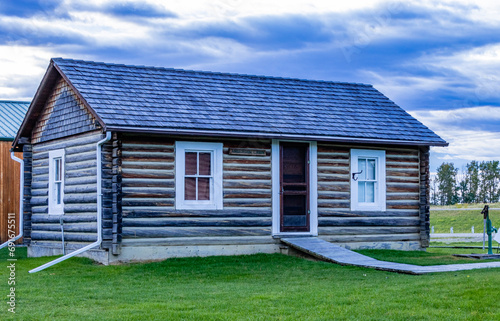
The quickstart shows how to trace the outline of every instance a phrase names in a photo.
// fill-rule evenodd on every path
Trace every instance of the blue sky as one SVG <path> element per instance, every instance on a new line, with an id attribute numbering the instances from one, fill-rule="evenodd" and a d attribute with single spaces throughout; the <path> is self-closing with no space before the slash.
<path id="1" fill-rule="evenodd" d="M 460 167 L 472 160 L 500 160 L 500 18 L 500 4 L 496 1 L 362 1 L 352 0 L 341 3 L 334 1 L 253 1 L 249 0 L 173 1 L 148 0 L 110 1 L 84 0 L 1 0 L 0 8 L 0 99 L 31 100 L 52 56 L 119 63 L 311 79 L 370 83 L 450 143 L 448 148 L 432 148 L 432 171 L 444 161 L 453 162 Z"/>

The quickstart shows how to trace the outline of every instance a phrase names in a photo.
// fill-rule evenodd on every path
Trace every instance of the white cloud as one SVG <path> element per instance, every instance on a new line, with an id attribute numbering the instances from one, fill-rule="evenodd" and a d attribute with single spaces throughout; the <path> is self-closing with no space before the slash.
<path id="1" fill-rule="evenodd" d="M 427 110 L 411 111 L 410 114 L 427 126 L 449 143 L 449 147 L 433 147 L 431 152 L 435 153 L 435 157 L 441 161 L 457 161 L 464 160 L 468 161 L 475 160 L 479 161 L 500 160 L 500 132 L 488 131 L 475 126 L 480 129 L 468 129 L 467 123 L 472 124 L 472 123 L 481 124 L 481 122 L 500 122 L 500 107 L 484 106 L 479 107 L 464 108 L 452 110 Z"/>
<path id="2" fill-rule="evenodd" d="M 408 112 L 413 116 L 429 127 L 438 131 L 451 130 L 460 130 L 463 126 L 463 121 L 480 123 L 482 121 L 500 121 L 500 107 L 490 106 L 480 106 L 478 107 L 463 108 L 448 110 L 421 110 Z"/>
<path id="3" fill-rule="evenodd" d="M 305 0 L 279 0 L 275 1 L 259 0 L 247 1 L 249 0 L 212 0 L 170 1 L 168 4 L 160 0 L 149 2 L 164 6 L 165 8 L 174 12 L 187 19 L 222 18 L 241 16 L 275 15 L 286 14 L 304 14 L 334 12 L 343 12 L 361 9 L 372 8 L 382 3 L 387 2 L 386 0 L 363 0 L 339 1 L 319 0 L 315 1 Z"/>
<path id="4" fill-rule="evenodd" d="M 500 43 L 496 44 L 491 44 L 466 50 L 455 52 L 445 55 L 434 54 L 423 57 L 412 64 L 439 70 L 444 70 L 453 71 L 452 75 L 455 77 L 469 80 L 473 86 L 470 90 L 477 102 L 487 99 L 500 97 Z"/>
<path id="5" fill-rule="evenodd" d="M 452 80 L 450 84 L 450 79 L 437 76 L 430 78 L 426 76 L 410 75 L 403 75 L 402 73 L 386 72 L 382 72 L 370 70 L 364 70 L 359 73 L 362 79 L 367 79 L 380 91 L 389 95 L 391 100 L 398 101 L 407 100 L 412 96 L 418 97 L 418 96 L 438 89 L 451 89 L 459 80 Z"/>
<path id="6" fill-rule="evenodd" d="M 500 160 L 500 133 L 480 131 L 459 130 L 461 131 L 437 131 L 435 132 L 450 143 L 449 147 L 441 148 L 432 148 L 433 152 L 440 154 L 444 154 L 444 156 L 436 156 L 439 158 L 446 160 L 466 160 L 468 161 L 475 160 L 479 161 Z"/>
<path id="7" fill-rule="evenodd" d="M 2 99 L 25 100 L 30 100 L 36 89 L 37 81 L 40 82 L 51 57 L 54 56 L 54 52 L 49 48 L 25 46 L 10 46 L 4 45 L 0 47 L 0 96 Z"/>
<path id="8" fill-rule="evenodd" d="M 236 60 L 245 59 L 249 54 L 249 49 L 245 46 L 233 40 L 215 37 L 208 37 L 203 39 L 187 42 L 182 45 L 193 50 L 198 50 L 202 54 L 216 58 L 220 59 L 224 59 L 227 63 L 229 58 L 229 60 Z"/>
<path id="9" fill-rule="evenodd" d="M 58 21 L 55 27 L 66 27 L 70 31 L 88 39 L 92 39 L 93 45 L 104 46 L 117 46 L 122 47 L 131 46 L 135 46 L 153 41 L 150 37 L 152 33 L 149 27 L 141 25 L 137 23 L 125 21 L 105 14 L 95 12 L 91 13 L 83 11 L 79 12 L 74 11 L 70 13 L 72 18 L 72 22 L 70 26 L 66 26 L 66 21 L 62 20 Z"/>

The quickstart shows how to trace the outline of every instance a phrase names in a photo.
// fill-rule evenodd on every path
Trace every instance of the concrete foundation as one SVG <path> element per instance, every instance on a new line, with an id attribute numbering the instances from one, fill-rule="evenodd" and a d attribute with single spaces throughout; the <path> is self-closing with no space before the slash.
<path id="1" fill-rule="evenodd" d="M 27 247 L 28 258 L 29 257 L 59 256 L 64 254 L 61 247 L 56 247 L 36 245 L 31 245 Z M 91 259 L 97 262 L 105 265 L 109 265 L 108 251 L 97 249 L 92 249 L 78 255 L 78 257 L 86 257 Z M 74 246 L 66 248 L 66 254 L 70 253 L 75 250 L 84 246 L 75 247 Z"/>
<path id="2" fill-rule="evenodd" d="M 110 255 L 109 260 L 109 264 L 116 264 L 129 262 L 152 261 L 161 261 L 169 258 L 182 257 L 201 257 L 221 255 L 221 256 L 242 255 L 246 255 L 260 253 L 280 253 L 280 248 L 279 244 L 253 244 L 251 245 L 212 245 L 190 246 L 129 246 L 121 248 L 121 254 L 117 256 Z"/>
<path id="3" fill-rule="evenodd" d="M 194 257 L 243 255 L 247 255 L 261 253 L 279 253 L 298 256 L 304 256 L 280 243 L 270 243 L 271 244 L 227 245 L 195 245 L 187 246 L 177 245 L 135 246 L 122 246 L 120 255 L 113 255 L 106 250 L 94 249 L 90 250 L 79 255 L 81 257 L 86 257 L 104 265 L 146 261 L 161 261 L 169 258 L 182 257 Z M 334 244 L 351 250 L 356 249 L 380 249 L 403 250 L 407 251 L 414 250 L 422 250 L 419 242 L 413 242 L 370 242 L 348 243 L 334 243 Z M 60 244 L 48 245 L 31 244 L 28 248 L 28 257 L 35 257 L 62 255 L 62 249 Z M 69 253 L 85 245 L 67 244 L 66 253 Z M 303 257 L 310 259 L 310 257 Z"/>

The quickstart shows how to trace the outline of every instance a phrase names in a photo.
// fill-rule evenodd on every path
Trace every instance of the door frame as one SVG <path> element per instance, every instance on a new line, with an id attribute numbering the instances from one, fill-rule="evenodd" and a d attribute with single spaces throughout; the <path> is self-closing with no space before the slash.
<path id="1" fill-rule="evenodd" d="M 317 141 L 282 140 L 274 139 L 272 141 L 271 155 L 272 169 L 272 236 L 289 235 L 305 235 L 318 236 L 318 231 L 317 197 Z M 309 144 L 309 208 L 310 212 L 309 219 L 309 224 L 310 228 L 309 232 L 281 232 L 280 229 L 281 202 L 280 197 L 280 142 L 292 142 Z"/>

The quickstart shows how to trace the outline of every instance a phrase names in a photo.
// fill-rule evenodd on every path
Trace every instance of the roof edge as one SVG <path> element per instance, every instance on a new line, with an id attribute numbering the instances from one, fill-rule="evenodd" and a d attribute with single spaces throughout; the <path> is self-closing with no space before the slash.
<path id="1" fill-rule="evenodd" d="M 50 91 L 55 83 L 57 76 L 58 76 L 64 79 L 77 96 L 82 101 L 84 105 L 94 117 L 98 120 L 102 127 L 105 127 L 104 121 L 97 114 L 71 82 L 61 69 L 57 66 L 55 60 L 51 59 L 48 67 L 37 90 L 33 99 L 17 132 L 12 144 L 13 148 L 16 148 L 22 135 L 30 128 L 27 127 L 34 125 L 38 116 L 36 113 L 41 111 L 45 105 L 46 100 L 51 91 Z M 30 119 L 35 113 L 35 119 Z"/>
<path id="2" fill-rule="evenodd" d="M 72 89 L 79 99 L 81 99 L 84 105 L 94 117 L 95 117 L 102 127 L 106 126 L 105 125 L 104 121 L 102 119 L 90 105 L 79 91 L 73 84 L 70 80 L 57 64 L 57 62 L 52 59 L 51 60 L 54 64 L 54 68 L 58 71 L 62 78 L 67 82 L 71 89 Z"/>
<path id="3" fill-rule="evenodd" d="M 306 140 L 321 141 L 340 142 L 363 143 L 369 143 L 393 145 L 426 146 L 436 146 L 445 147 L 449 145 L 449 143 L 445 141 L 441 142 L 422 141 L 379 139 L 349 137 L 333 136 L 307 135 L 284 134 L 276 133 L 248 132 L 226 131 L 197 130 L 183 129 L 161 129 L 141 127 L 131 127 L 123 126 L 117 127 L 110 126 L 105 127 L 105 131 L 129 132 L 134 133 L 167 134 L 174 134 L 194 136 L 195 135 L 209 135 L 223 137 L 256 137 L 274 139 L 285 139 Z"/>
<path id="4" fill-rule="evenodd" d="M 221 75 L 231 77 L 241 77 L 259 79 L 285 80 L 292 81 L 296 81 L 312 83 L 340 84 L 347 85 L 364 86 L 373 88 L 373 84 L 343 81 L 337 81 L 317 79 L 309 79 L 293 77 L 277 76 L 258 74 L 258 75 L 233 72 L 219 72 L 215 71 L 175 68 L 171 68 L 158 66 L 138 65 L 114 63 L 111 63 L 99 61 L 94 61 L 75 59 L 58 57 L 51 59 L 57 64 L 58 60 L 62 62 L 72 62 L 90 64 L 130 68 L 141 69 L 146 69 L 164 71 L 171 71 L 182 72 L 191 74 L 195 74 L 199 73 L 202 74 Z"/>
<path id="5" fill-rule="evenodd" d="M 15 148 L 18 142 L 22 135 L 25 131 L 30 119 L 30 117 L 34 113 L 39 109 L 38 104 L 39 100 L 46 94 L 43 90 L 44 87 L 48 85 L 48 83 L 54 81 L 54 67 L 53 69 L 54 62 L 51 60 L 47 69 L 37 90 L 33 99 L 30 104 L 30 105 L 20 126 L 13 141 L 12 146 Z"/>
<path id="6" fill-rule="evenodd" d="M 0 103 L 15 103 L 26 104 L 30 104 L 30 101 L 14 100 L 4 100 L 0 99 Z"/>

